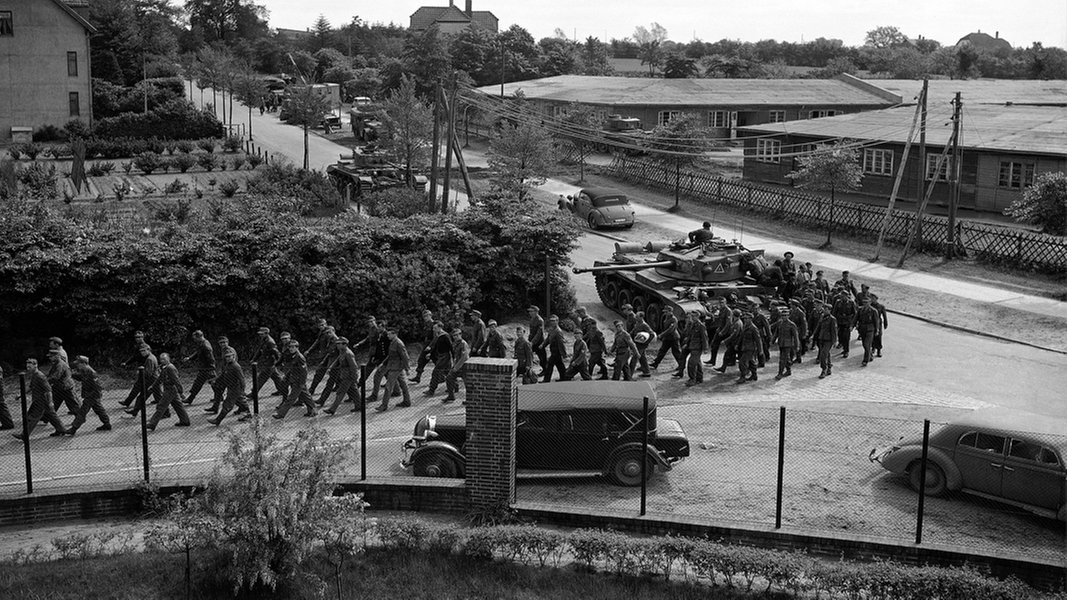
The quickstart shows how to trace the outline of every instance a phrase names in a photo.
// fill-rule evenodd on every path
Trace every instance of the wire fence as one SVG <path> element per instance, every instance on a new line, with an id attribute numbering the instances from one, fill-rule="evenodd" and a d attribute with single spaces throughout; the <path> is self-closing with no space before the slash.
<path id="1" fill-rule="evenodd" d="M 885 237 L 888 242 L 903 244 L 916 226 L 917 212 L 896 209 L 890 211 L 888 217 L 886 208 L 859 203 L 838 200 L 831 203 L 829 198 L 790 189 L 776 188 L 745 181 L 728 179 L 682 169 L 678 178 L 673 164 L 617 155 L 607 170 L 608 174 L 628 182 L 642 184 L 668 191 L 678 188 L 681 195 L 700 202 L 726 205 L 769 214 L 803 224 L 858 234 L 878 234 L 885 224 Z M 954 237 L 959 248 L 984 261 L 1057 272 L 1067 271 L 1067 238 L 1020 229 L 957 219 Z M 915 247 L 930 249 L 942 249 L 947 242 L 948 218 L 940 215 L 921 215 Z"/>

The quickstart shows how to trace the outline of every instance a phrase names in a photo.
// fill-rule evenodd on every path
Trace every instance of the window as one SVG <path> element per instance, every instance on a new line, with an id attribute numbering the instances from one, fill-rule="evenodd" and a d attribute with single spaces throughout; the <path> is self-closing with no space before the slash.
<path id="1" fill-rule="evenodd" d="M 971 447 L 992 453 L 1002 454 L 1004 450 L 1005 437 L 978 432 L 973 432 L 964 435 L 960 438 L 959 445 Z"/>
<path id="2" fill-rule="evenodd" d="M 0 36 L 13 36 L 13 19 L 11 11 L 0 11 Z"/>
<path id="3" fill-rule="evenodd" d="M 823 117 L 834 116 L 837 112 L 834 110 L 813 110 L 809 112 L 809 119 L 821 118 Z"/>
<path id="4" fill-rule="evenodd" d="M 1009 452 L 1009 456 L 1022 459 L 1048 464 L 1059 464 L 1055 452 L 1049 448 L 1021 440 L 1013 439 L 1010 446 Z"/>
<path id="5" fill-rule="evenodd" d="M 1000 164 L 998 185 L 1003 188 L 1020 189 L 1027 187 L 1033 184 L 1034 174 L 1035 168 L 1033 163 L 1026 163 L 1010 161 L 1001 161 Z"/>
<path id="6" fill-rule="evenodd" d="M 869 149 L 864 150 L 863 165 L 863 172 L 878 175 L 891 175 L 893 170 L 893 150 Z"/>
<path id="7" fill-rule="evenodd" d="M 786 122 L 786 110 L 771 110 L 769 113 L 769 122 L 773 123 Z"/>
<path id="8" fill-rule="evenodd" d="M 708 126 L 715 128 L 726 128 L 730 126 L 730 119 L 728 111 L 709 111 L 708 116 Z"/>
<path id="9" fill-rule="evenodd" d="M 71 117 L 75 117 L 80 116 L 80 97 L 78 92 L 69 92 L 69 111 Z"/>
<path id="10" fill-rule="evenodd" d="M 926 171 L 925 178 L 929 181 L 948 181 L 948 175 L 952 160 L 951 156 L 945 158 L 938 171 L 937 164 L 940 155 L 931 154 L 926 156 Z"/>
<path id="11" fill-rule="evenodd" d="M 67 64 L 68 76 L 73 77 L 78 77 L 78 65 L 77 52 L 67 52 Z"/>
<path id="12" fill-rule="evenodd" d="M 680 111 L 660 111 L 658 114 L 658 125 L 664 125 L 668 123 L 672 120 L 680 115 Z"/>
<path id="13" fill-rule="evenodd" d="M 527 428 L 531 428 L 556 431 L 557 427 L 558 417 L 557 413 L 549 412 L 522 412 L 517 415 L 516 419 L 517 427 L 522 426 Z"/>
<path id="14" fill-rule="evenodd" d="M 760 162 L 779 163 L 781 155 L 781 142 L 777 140 L 765 139 L 758 139 L 756 142 L 756 160 Z"/>

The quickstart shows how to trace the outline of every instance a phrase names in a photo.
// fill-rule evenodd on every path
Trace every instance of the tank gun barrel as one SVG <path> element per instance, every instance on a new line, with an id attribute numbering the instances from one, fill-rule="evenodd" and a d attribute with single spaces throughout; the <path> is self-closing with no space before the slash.
<path id="1" fill-rule="evenodd" d="M 669 260 L 663 261 L 629 264 L 607 265 L 597 266 L 585 268 L 574 267 L 572 270 L 574 274 L 607 272 L 626 271 L 637 271 L 651 268 L 666 267 L 672 267 L 675 263 Z"/>

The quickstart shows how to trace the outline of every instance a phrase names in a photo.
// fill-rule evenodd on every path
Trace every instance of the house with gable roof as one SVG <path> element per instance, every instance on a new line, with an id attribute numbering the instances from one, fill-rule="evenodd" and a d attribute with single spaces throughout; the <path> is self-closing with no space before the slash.
<path id="1" fill-rule="evenodd" d="M 425 31 L 435 24 L 442 34 L 454 34 L 459 33 L 471 27 L 478 27 L 492 33 L 497 33 L 499 28 L 499 20 L 491 11 L 474 11 L 472 7 L 472 0 L 466 0 L 464 10 L 455 5 L 454 0 L 450 0 L 448 7 L 439 7 L 423 6 L 410 16 L 410 31 L 415 32 Z"/>

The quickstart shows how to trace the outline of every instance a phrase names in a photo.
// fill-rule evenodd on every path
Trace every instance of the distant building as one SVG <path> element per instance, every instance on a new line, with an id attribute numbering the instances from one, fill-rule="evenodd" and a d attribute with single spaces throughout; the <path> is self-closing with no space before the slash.
<path id="1" fill-rule="evenodd" d="M 450 0 L 448 7 L 420 7 L 410 18 L 410 30 L 414 32 L 424 31 L 436 25 L 441 33 L 448 34 L 456 34 L 475 26 L 492 33 L 498 33 L 499 23 L 497 17 L 488 11 L 472 11 L 472 0 L 466 0 L 465 10 L 461 10 L 454 4 L 454 0 Z"/>
<path id="2" fill-rule="evenodd" d="M 43 125 L 61 126 L 73 118 L 91 122 L 90 36 L 95 30 L 85 17 L 88 7 L 87 0 L 0 0 L 0 142 L 24 137 Z"/>
<path id="3" fill-rule="evenodd" d="M 995 36 L 990 36 L 980 31 L 968 34 L 960 39 L 956 44 L 956 48 L 962 45 L 968 44 L 981 51 L 992 52 L 1012 51 L 1012 45 L 1006 40 L 999 38 L 999 31 L 995 32 Z"/>
<path id="4" fill-rule="evenodd" d="M 276 28 L 275 32 L 278 37 L 291 42 L 299 42 L 313 38 L 315 34 L 308 29 L 304 30 L 281 28 Z"/>

